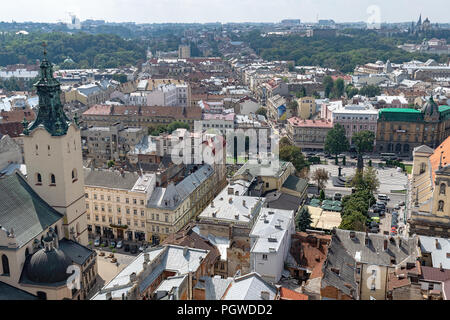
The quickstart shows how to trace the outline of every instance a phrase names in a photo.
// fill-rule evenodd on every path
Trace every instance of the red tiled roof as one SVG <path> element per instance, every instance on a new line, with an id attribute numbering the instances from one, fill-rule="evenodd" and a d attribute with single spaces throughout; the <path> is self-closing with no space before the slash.
<path id="1" fill-rule="evenodd" d="M 322 266 L 326 258 L 329 244 L 332 236 L 328 235 L 311 234 L 304 232 L 298 232 L 292 236 L 292 242 L 290 252 L 298 264 L 302 267 L 311 270 L 310 279 L 322 277 Z M 317 247 L 318 241 L 320 242 L 320 247 Z"/>
<path id="2" fill-rule="evenodd" d="M 99 105 L 95 105 L 82 114 L 85 116 L 92 115 L 104 115 L 119 116 L 123 115 L 132 116 L 132 115 L 139 116 L 169 117 L 176 119 L 184 119 L 182 118 L 197 120 L 201 120 L 202 115 L 202 111 L 200 107 L 187 107 L 187 108 L 175 106 L 176 107 L 166 106 L 168 107 L 154 106 L 115 106 Z"/>
<path id="3" fill-rule="evenodd" d="M 422 279 L 427 280 L 433 281 L 444 282 L 448 280 L 450 280 L 450 269 L 443 269 L 425 266 L 421 266 L 422 272 Z"/>
<path id="4" fill-rule="evenodd" d="M 83 113 L 83 115 L 109 115 L 111 111 L 111 106 L 107 105 L 95 105 L 93 106 Z"/>
<path id="5" fill-rule="evenodd" d="M 2 119 L 2 123 L 9 123 L 22 122 L 25 117 L 29 122 L 34 121 L 36 117 L 34 112 L 30 109 L 23 109 L 25 110 L 19 109 L 15 109 L 17 110 L 6 111 L 2 111 L 0 112 L 0 116 Z"/>
<path id="6" fill-rule="evenodd" d="M 23 131 L 23 125 L 19 122 L 13 122 L 11 123 L 0 123 L 0 134 L 3 135 L 7 135 L 11 137 L 11 138 L 15 138 L 21 135 Z"/>
<path id="7" fill-rule="evenodd" d="M 313 127 L 326 128 L 330 128 L 330 130 L 333 126 L 332 122 L 328 120 L 323 119 L 319 120 L 304 120 L 298 117 L 293 117 L 287 120 L 292 125 L 296 127 Z"/>
<path id="8" fill-rule="evenodd" d="M 280 299 L 283 300 L 309 300 L 308 296 L 304 294 L 296 292 L 292 290 L 282 287 L 281 286 L 280 293 Z"/>

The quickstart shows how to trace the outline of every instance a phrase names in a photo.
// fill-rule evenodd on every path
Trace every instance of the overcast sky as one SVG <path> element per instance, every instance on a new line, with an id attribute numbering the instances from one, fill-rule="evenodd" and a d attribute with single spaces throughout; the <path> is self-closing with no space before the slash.
<path id="1" fill-rule="evenodd" d="M 424 20 L 427 16 L 433 22 L 449 22 L 450 0 L 278 0 L 12 0 L 1 0 L 0 21 L 14 21 L 56 22 L 69 20 L 69 12 L 75 13 L 82 21 L 88 19 L 100 19 L 112 22 L 132 21 L 139 23 L 184 22 L 278 22 L 284 19 L 300 19 L 306 22 L 314 22 L 318 19 L 333 19 L 337 22 L 368 21 L 371 17 L 376 17 L 378 10 L 381 22 L 395 22 L 416 21 L 421 12 Z M 372 10 L 370 14 L 366 11 L 373 5 L 377 5 L 379 9 Z"/>

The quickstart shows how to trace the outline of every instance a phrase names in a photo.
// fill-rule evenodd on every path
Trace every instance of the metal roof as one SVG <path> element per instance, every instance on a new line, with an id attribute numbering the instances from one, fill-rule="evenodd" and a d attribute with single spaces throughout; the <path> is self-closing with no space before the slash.
<path id="1" fill-rule="evenodd" d="M 0 178 L 0 226 L 9 231 L 13 230 L 15 239 L 19 248 L 25 245 L 31 240 L 43 232 L 58 221 L 64 216 L 54 209 L 41 198 L 24 179 L 21 174 L 16 172 L 15 174 Z"/>

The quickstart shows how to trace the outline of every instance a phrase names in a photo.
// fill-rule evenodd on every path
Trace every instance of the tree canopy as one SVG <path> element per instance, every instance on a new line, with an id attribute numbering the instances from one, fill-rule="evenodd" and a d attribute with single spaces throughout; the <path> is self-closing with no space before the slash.
<path id="1" fill-rule="evenodd" d="M 310 226 L 312 222 L 312 220 L 308 209 L 306 208 L 308 207 L 303 207 L 297 215 L 296 220 L 297 231 L 306 231 Z"/>
<path id="2" fill-rule="evenodd" d="M 341 153 L 349 150 L 349 144 L 348 140 L 346 136 L 345 128 L 340 124 L 336 124 L 328 133 L 325 142 L 325 151 L 331 154 L 337 155 Z"/>
<path id="3" fill-rule="evenodd" d="M 139 60 L 145 61 L 147 46 L 142 41 L 136 40 L 126 40 L 116 35 L 110 34 L 89 34 L 81 32 L 71 34 L 60 32 L 43 33 L 33 32 L 26 36 L 18 35 L 9 33 L 0 35 L 0 65 L 3 66 L 22 63 L 23 64 L 35 64 L 37 60 L 42 59 L 43 52 L 42 43 L 47 43 L 48 58 L 53 63 L 63 67 L 78 68 L 114 68 L 118 67 L 136 65 Z"/>
<path id="4" fill-rule="evenodd" d="M 307 160 L 305 158 L 300 148 L 289 144 L 281 144 L 280 142 L 279 153 L 279 158 L 284 161 L 291 162 L 294 166 L 298 172 L 301 172 L 307 168 L 309 168 L 309 164 Z"/>
<path id="5" fill-rule="evenodd" d="M 362 156 L 364 153 L 373 151 L 374 146 L 375 136 L 374 132 L 366 130 L 365 130 L 355 133 L 352 137 L 352 142 L 354 145 L 358 154 L 358 162 L 357 166 L 358 170 L 362 171 L 364 167 L 363 157 Z"/>

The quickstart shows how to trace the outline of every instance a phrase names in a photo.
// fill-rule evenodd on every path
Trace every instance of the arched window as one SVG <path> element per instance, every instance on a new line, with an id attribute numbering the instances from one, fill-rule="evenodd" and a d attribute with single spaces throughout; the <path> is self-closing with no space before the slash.
<path id="1" fill-rule="evenodd" d="M 396 153 L 397 152 L 401 152 L 402 147 L 401 144 L 397 144 L 395 148 Z"/>
<path id="2" fill-rule="evenodd" d="M 77 171 L 78 170 L 74 169 L 72 171 L 72 178 L 73 182 L 76 182 L 77 180 Z"/>
<path id="3" fill-rule="evenodd" d="M 50 152 L 51 148 L 49 144 L 48 146 L 48 156 L 50 156 Z"/>
<path id="4" fill-rule="evenodd" d="M 38 154 L 38 145 L 35 145 L 35 152 L 37 156 Z"/>
<path id="5" fill-rule="evenodd" d="M 444 201 L 442 200 L 441 199 L 438 203 L 438 210 L 439 212 L 443 212 L 444 210 Z"/>
<path id="6" fill-rule="evenodd" d="M 2 264 L 3 272 L 2 276 L 8 276 L 10 275 L 9 262 L 9 261 L 6 255 L 3 254 L 2 257 Z"/>
<path id="7" fill-rule="evenodd" d="M 404 153 L 409 153 L 410 149 L 409 144 L 405 144 L 404 147 Z"/>
<path id="8" fill-rule="evenodd" d="M 54 229 L 57 236 L 58 234 L 59 236 L 58 231 L 58 227 L 56 224 Z"/>
<path id="9" fill-rule="evenodd" d="M 50 185 L 56 185 L 56 179 L 54 174 L 50 174 Z"/>
<path id="10" fill-rule="evenodd" d="M 441 195 L 445 195 L 446 193 L 446 184 L 444 183 L 443 182 L 440 186 L 440 190 L 439 194 Z"/>
<path id="11" fill-rule="evenodd" d="M 421 163 L 420 168 L 420 174 L 424 173 L 426 170 L 426 164 L 425 163 Z"/>
<path id="12" fill-rule="evenodd" d="M 42 183 L 42 177 L 40 173 L 36 173 L 36 183 L 37 185 L 41 185 Z"/>

